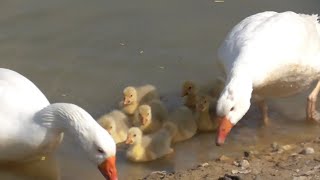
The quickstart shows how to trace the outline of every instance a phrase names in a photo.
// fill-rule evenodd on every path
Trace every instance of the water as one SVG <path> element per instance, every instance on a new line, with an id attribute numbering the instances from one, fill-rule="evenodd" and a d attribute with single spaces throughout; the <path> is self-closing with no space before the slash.
<path id="1" fill-rule="evenodd" d="M 190 79 L 202 83 L 213 79 L 221 73 L 216 65 L 216 49 L 231 27 L 245 17 L 258 12 L 269 10 L 281 11 L 290 10 L 307 14 L 319 13 L 320 1 L 278 0 L 261 1 L 247 0 L 235 1 L 227 0 L 223 3 L 216 3 L 212 0 L 197 1 L 193 0 L 163 0 L 159 1 L 141 0 L 130 1 L 116 0 L 103 1 L 99 0 L 58 0 L 54 1 L 32 0 L 27 1 L 9 0 L 1 2 L 0 10 L 0 48 L 1 66 L 15 70 L 23 74 L 35 83 L 46 95 L 51 102 L 68 102 L 80 105 L 96 118 L 109 111 L 120 98 L 121 92 L 125 86 L 149 83 L 156 85 L 161 93 L 180 100 L 178 96 L 180 91 L 181 82 Z M 273 125 L 269 128 L 261 128 L 260 114 L 255 107 L 251 109 L 238 126 L 234 129 L 225 146 L 217 148 L 214 144 L 214 134 L 198 135 L 189 141 L 175 145 L 175 153 L 157 161 L 142 164 L 129 162 L 124 158 L 125 146 L 118 146 L 118 165 L 120 179 L 139 179 L 154 170 L 176 170 L 189 168 L 199 163 L 217 158 L 221 153 L 231 156 L 239 154 L 244 150 L 261 148 L 274 141 L 290 143 L 303 139 L 317 136 L 318 128 L 309 126 L 304 123 L 306 98 L 307 92 L 294 97 L 270 102 L 270 114 Z M 86 158 L 85 154 L 67 138 L 55 156 L 43 161 L 18 167 L 12 166 L 1 167 L 0 179 L 103 179 L 99 172 Z"/>

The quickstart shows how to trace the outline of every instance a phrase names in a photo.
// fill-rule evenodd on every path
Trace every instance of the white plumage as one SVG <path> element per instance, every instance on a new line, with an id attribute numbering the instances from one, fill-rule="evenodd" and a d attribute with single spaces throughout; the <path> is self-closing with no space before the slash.
<path id="1" fill-rule="evenodd" d="M 76 143 L 87 153 L 89 158 L 98 166 L 103 175 L 111 179 L 117 179 L 117 174 L 115 164 L 115 160 L 116 146 L 111 136 L 92 118 L 90 114 L 78 106 L 66 103 L 60 103 L 50 104 L 41 91 L 30 81 L 23 76 L 11 70 L 0 68 L 0 152 L 0 162 L 17 162 L 31 160 L 52 152 L 62 139 L 62 133 L 64 132 L 68 135 L 72 136 Z"/>
<path id="2" fill-rule="evenodd" d="M 218 101 L 217 108 L 217 114 L 230 122 L 220 126 L 220 130 L 217 134 L 229 134 L 227 133 L 222 133 L 222 130 L 237 123 L 245 114 L 250 106 L 250 100 L 253 95 L 260 102 L 266 123 L 267 117 L 266 113 L 267 107 L 264 103 L 265 97 L 278 97 L 289 96 L 299 92 L 309 87 L 312 82 L 319 79 L 320 75 L 320 28 L 317 15 L 307 15 L 290 12 L 276 13 L 278 12 L 263 12 L 248 17 L 243 20 L 232 29 L 227 36 L 219 49 L 218 54 L 220 62 L 225 68 L 227 76 L 227 83 Z M 218 135 L 218 139 L 223 140 L 222 135 Z"/>

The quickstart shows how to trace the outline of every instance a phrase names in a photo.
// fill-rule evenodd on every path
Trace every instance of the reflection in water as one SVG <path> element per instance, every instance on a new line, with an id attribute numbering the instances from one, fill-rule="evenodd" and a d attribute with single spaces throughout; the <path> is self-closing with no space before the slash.
<path id="1" fill-rule="evenodd" d="M 31 162 L 20 164 L 1 164 L 0 167 L 0 175 L 1 179 L 20 180 L 36 180 L 34 179 L 59 180 L 60 178 L 60 171 L 55 157 L 46 157 L 44 160 Z"/>
<path id="2" fill-rule="evenodd" d="M 104 1 L 94 0 L 90 1 L 60 0 L 51 1 L 33 0 L 25 1 L 11 0 L 0 3 L 0 49 L 1 67 L 10 68 L 23 74 L 35 83 L 52 102 L 68 102 L 80 105 L 96 118 L 111 110 L 120 99 L 122 89 L 129 85 L 154 84 L 169 103 L 171 109 L 180 103 L 180 86 L 183 81 L 190 80 L 203 83 L 216 77 L 221 72 L 214 62 L 216 58 L 216 49 L 231 27 L 244 18 L 255 13 L 268 10 L 282 11 L 291 10 L 298 12 L 311 14 L 319 13 L 320 0 L 301 1 L 297 0 L 275 0 L 263 1 L 243 0 L 239 1 L 225 0 L 223 4 L 208 0 L 197 1 L 191 0 L 170 0 L 154 1 L 144 0 L 126 1 L 112 0 Z M 125 159 L 125 145 L 119 145 L 117 167 L 118 165 L 120 179 L 138 179 L 155 170 L 166 170 L 171 171 L 194 166 L 199 163 L 214 159 L 223 154 L 231 156 L 241 153 L 249 148 L 261 148 L 275 141 L 286 143 L 296 142 L 301 139 L 318 136 L 317 127 L 304 124 L 306 93 L 292 98 L 270 102 L 271 128 L 261 128 L 261 115 L 254 105 L 241 122 L 233 129 L 224 146 L 218 148 L 214 143 L 215 135 L 211 133 L 198 135 L 192 139 L 175 145 L 175 152 L 159 160 L 148 163 L 131 163 Z M 39 170 L 27 172 L 27 166 L 0 168 L 0 179 L 26 179 L 30 178 L 49 179 L 54 172 L 61 171 L 60 177 L 64 180 L 71 179 L 83 180 L 92 179 L 103 179 L 96 167 L 89 162 L 82 151 L 66 138 L 57 154 L 58 170 L 50 170 L 41 165 L 27 165 Z"/>

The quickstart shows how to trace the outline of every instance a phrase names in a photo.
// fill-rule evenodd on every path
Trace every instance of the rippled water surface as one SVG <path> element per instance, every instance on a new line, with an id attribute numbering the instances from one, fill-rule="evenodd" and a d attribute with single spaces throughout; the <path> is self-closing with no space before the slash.
<path id="1" fill-rule="evenodd" d="M 227 0 L 219 3 L 212 0 L 163 0 L 159 1 L 141 0 L 130 1 L 118 0 L 94 0 L 90 1 L 78 0 L 57 0 L 53 1 L 35 0 L 24 1 L 14 0 L 5 0 L 0 3 L 0 66 L 15 70 L 23 74 L 35 83 L 46 95 L 51 102 L 70 102 L 80 105 L 96 118 L 109 111 L 120 98 L 121 92 L 125 86 L 149 83 L 156 85 L 162 95 L 167 97 L 171 105 L 179 104 L 181 100 L 179 96 L 182 81 L 190 79 L 203 84 L 213 79 L 221 73 L 215 62 L 216 58 L 216 50 L 228 31 L 238 22 L 245 17 L 255 13 L 268 10 L 283 11 L 290 10 L 308 14 L 319 13 L 320 0 L 271 0 L 267 1 L 245 0 Z M 224 147 L 214 146 L 214 134 L 201 134 L 188 141 L 175 145 L 175 153 L 156 161 L 142 164 L 128 162 L 124 157 L 126 147 L 122 144 L 118 148 L 118 166 L 120 179 L 138 179 L 155 170 L 175 170 L 189 168 L 199 163 L 217 158 L 221 154 L 232 156 L 244 152 L 242 150 L 262 148 L 274 141 L 289 143 L 318 135 L 319 128 L 304 124 L 306 97 L 308 91 L 291 98 L 269 101 L 272 126 L 264 129 L 261 125 L 261 115 L 254 105 L 232 133 Z M 103 179 L 99 172 L 87 159 L 84 153 L 67 137 L 57 153 L 43 161 L 18 167 L 9 165 L 0 168 L 0 179 L 75 179 L 79 180 L 94 179 Z"/>

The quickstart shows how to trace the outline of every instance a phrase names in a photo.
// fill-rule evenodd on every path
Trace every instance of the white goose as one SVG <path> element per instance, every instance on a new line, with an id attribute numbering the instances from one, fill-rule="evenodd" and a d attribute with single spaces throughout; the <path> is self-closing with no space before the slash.
<path id="1" fill-rule="evenodd" d="M 265 122 L 268 123 L 267 108 L 264 99 L 270 97 L 281 97 L 293 95 L 307 88 L 316 80 L 318 80 L 316 87 L 308 97 L 307 114 L 307 119 L 315 121 L 320 120 L 320 117 L 315 108 L 315 104 L 320 87 L 320 27 L 317 15 L 307 15 L 290 12 L 276 13 L 278 12 L 263 12 L 251 16 L 244 19 L 231 30 L 224 41 L 218 52 L 219 59 L 225 68 L 227 76 L 227 82 L 225 87 L 219 98 L 217 106 L 217 114 L 221 117 L 221 121 L 218 132 L 216 141 L 217 145 L 223 144 L 226 137 L 232 128 L 246 113 L 250 106 L 250 100 L 252 96 L 259 102 Z"/>
<path id="2" fill-rule="evenodd" d="M 0 68 L 0 136 L 0 162 L 17 162 L 31 160 L 52 152 L 62 139 L 63 132 L 73 137 L 76 142 L 86 151 L 90 159 L 96 164 L 103 175 L 108 179 L 114 180 L 117 179 L 117 173 L 115 161 L 116 148 L 115 143 L 110 135 L 83 109 L 73 104 L 61 103 L 49 104 L 49 102 L 40 90 L 30 81 L 23 76 L 11 70 Z"/>

